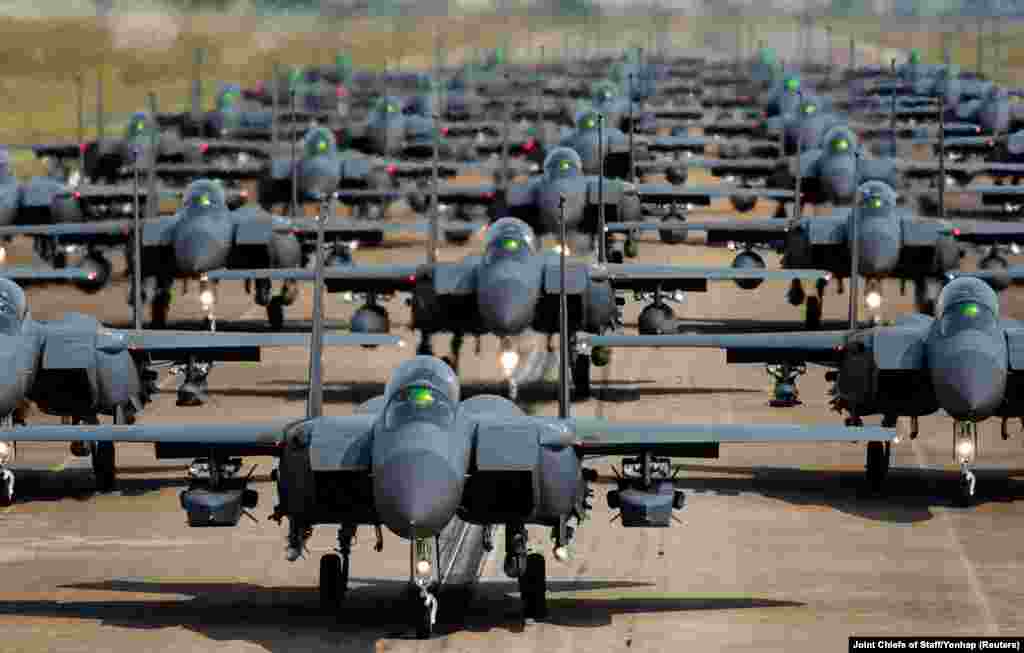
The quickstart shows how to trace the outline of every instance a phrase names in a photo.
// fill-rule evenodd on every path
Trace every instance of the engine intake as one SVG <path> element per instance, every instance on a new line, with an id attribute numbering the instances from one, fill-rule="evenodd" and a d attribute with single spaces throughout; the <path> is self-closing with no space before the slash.
<path id="1" fill-rule="evenodd" d="M 671 464 L 669 458 L 656 458 L 644 456 L 639 458 L 627 458 L 623 460 L 623 474 L 618 480 L 618 489 L 608 492 L 607 499 L 609 508 L 618 511 L 623 527 L 660 528 L 669 527 L 673 518 L 673 511 L 682 509 L 685 503 L 685 496 L 683 492 L 675 489 L 672 479 L 669 475 Z"/>
<path id="2" fill-rule="evenodd" d="M 754 251 L 746 250 L 738 254 L 735 258 L 732 264 L 732 268 L 736 269 L 751 270 L 763 270 L 766 266 L 762 257 Z M 737 279 L 735 282 L 738 287 L 745 290 L 752 290 L 757 288 L 763 283 L 763 279 Z"/>

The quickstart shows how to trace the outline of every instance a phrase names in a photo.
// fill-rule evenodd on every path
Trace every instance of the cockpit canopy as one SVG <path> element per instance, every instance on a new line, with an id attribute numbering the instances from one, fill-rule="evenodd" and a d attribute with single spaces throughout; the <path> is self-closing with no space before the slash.
<path id="1" fill-rule="evenodd" d="M 402 104 L 397 98 L 391 97 L 382 97 L 377 103 L 376 108 L 376 112 L 380 115 L 387 118 L 391 118 L 401 114 L 402 108 Z"/>
<path id="2" fill-rule="evenodd" d="M 536 238 L 532 229 L 520 219 L 512 217 L 506 217 L 498 220 L 489 227 L 486 235 L 485 262 L 509 258 L 524 258 L 536 253 Z"/>
<path id="3" fill-rule="evenodd" d="M 790 76 L 785 79 L 784 84 L 785 90 L 791 93 L 794 93 L 800 89 L 801 82 L 799 78 L 794 76 Z"/>
<path id="4" fill-rule="evenodd" d="M 818 109 L 817 103 L 812 100 L 802 102 L 799 109 L 801 115 L 806 116 L 810 116 L 815 115 Z"/>
<path id="5" fill-rule="evenodd" d="M 871 181 L 862 184 L 858 190 L 858 194 L 861 207 L 872 212 L 883 212 L 893 207 L 896 200 L 895 191 L 887 184 L 877 181 Z"/>
<path id="6" fill-rule="evenodd" d="M 580 117 L 579 124 L 579 130 L 593 130 L 598 128 L 601 114 L 597 112 L 587 112 Z"/>
<path id="7" fill-rule="evenodd" d="M 234 108 L 237 104 L 241 96 L 241 90 L 239 86 L 230 84 L 222 86 L 217 96 L 216 105 L 218 109 L 225 110 Z"/>
<path id="8" fill-rule="evenodd" d="M 986 282 L 974 277 L 958 277 L 945 286 L 938 296 L 936 303 L 936 315 L 940 316 L 943 335 L 951 333 L 953 329 L 960 330 L 967 328 L 987 328 L 997 323 L 999 312 L 999 302 L 996 293 Z"/>
<path id="9" fill-rule="evenodd" d="M 596 84 L 593 91 L 592 97 L 594 104 L 602 104 L 610 101 L 617 96 L 617 91 L 613 84 L 606 83 Z"/>
<path id="10" fill-rule="evenodd" d="M 857 144 L 855 135 L 848 129 L 842 126 L 837 126 L 827 131 L 824 136 L 824 142 L 828 152 L 834 155 L 840 155 L 851 154 L 855 151 Z"/>
<path id="11" fill-rule="evenodd" d="M 20 332 L 21 326 L 28 313 L 27 300 L 23 290 L 15 283 L 8 279 L 0 278 L 0 333 L 7 335 L 13 335 Z"/>
<path id="12" fill-rule="evenodd" d="M 459 383 L 452 369 L 441 360 L 430 356 L 417 356 L 401 364 L 394 372 L 385 389 L 387 400 L 384 418 L 384 428 L 390 430 L 410 422 L 427 421 L 444 426 L 449 425 L 454 418 L 456 406 L 460 399 Z"/>
<path id="13" fill-rule="evenodd" d="M 761 48 L 758 53 L 758 62 L 765 65 L 774 65 L 776 59 L 774 50 L 770 48 Z"/>
<path id="14" fill-rule="evenodd" d="M 200 179 L 191 183 L 185 193 L 183 207 L 190 210 L 214 210 L 227 208 L 226 197 L 223 187 L 219 182 L 207 179 Z"/>
<path id="15" fill-rule="evenodd" d="M 555 178 L 565 178 L 577 176 L 582 170 L 582 162 L 579 154 L 575 151 L 569 148 L 560 147 L 555 149 L 547 155 L 543 164 L 543 168 L 545 175 Z"/>
<path id="16" fill-rule="evenodd" d="M 337 149 L 337 144 L 334 135 L 328 128 L 318 127 L 309 130 L 305 136 L 303 142 L 303 149 L 306 156 L 310 157 L 328 155 L 335 153 Z"/>
<path id="17" fill-rule="evenodd" d="M 141 112 L 139 112 L 132 115 L 127 126 L 128 139 L 144 137 L 147 133 L 149 123 L 147 115 Z"/>

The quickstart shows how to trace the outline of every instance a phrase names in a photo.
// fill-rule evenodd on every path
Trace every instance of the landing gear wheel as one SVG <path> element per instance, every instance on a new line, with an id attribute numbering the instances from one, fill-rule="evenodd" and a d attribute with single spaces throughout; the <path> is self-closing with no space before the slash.
<path id="1" fill-rule="evenodd" d="M 589 399 L 592 395 L 591 378 L 591 360 L 590 356 L 584 355 L 575 355 L 571 369 L 573 399 L 576 401 L 581 401 Z"/>
<path id="2" fill-rule="evenodd" d="M 884 482 L 888 472 L 890 459 L 890 451 L 887 443 L 876 441 L 867 443 L 866 473 L 866 479 L 868 484 L 868 488 L 873 492 L 879 492 L 882 488 Z"/>
<path id="3" fill-rule="evenodd" d="M 278 296 L 274 296 L 266 306 L 267 316 L 272 330 L 279 331 L 283 329 L 284 319 L 284 303 L 282 297 Z"/>
<path id="4" fill-rule="evenodd" d="M 432 636 L 437 607 L 437 599 L 434 593 L 434 588 L 426 588 L 427 598 L 424 598 L 423 591 L 416 587 L 412 587 L 410 593 L 410 608 L 416 632 L 416 638 L 422 640 L 428 639 Z"/>
<path id="5" fill-rule="evenodd" d="M 52 260 L 53 267 L 59 269 L 67 267 L 67 257 L 63 251 L 59 251 L 59 250 L 54 252 Z"/>
<path id="6" fill-rule="evenodd" d="M 523 607 L 523 613 L 524 619 L 544 619 L 547 615 L 546 590 L 546 562 L 544 556 L 538 553 L 532 553 L 527 556 L 525 572 L 519 578 L 519 586 Z"/>
<path id="7" fill-rule="evenodd" d="M 667 244 L 679 244 L 685 242 L 687 237 L 687 231 L 685 227 L 685 221 L 676 215 L 667 215 L 661 221 L 664 227 L 659 230 L 659 237 L 661 241 Z"/>
<path id="8" fill-rule="evenodd" d="M 806 299 L 806 310 L 805 325 L 807 330 L 817 330 L 821 329 L 822 308 L 820 299 L 814 295 Z"/>
<path id="9" fill-rule="evenodd" d="M 6 507 L 11 506 L 14 502 L 14 492 L 13 473 L 8 470 L 4 469 L 0 471 L 0 507 Z"/>
<path id="10" fill-rule="evenodd" d="M 347 589 L 347 564 L 344 569 L 339 554 L 332 553 L 323 555 L 320 560 L 320 567 L 319 588 L 321 608 L 326 612 L 334 612 L 340 607 Z"/>
<path id="11" fill-rule="evenodd" d="M 92 456 L 92 466 L 96 481 L 97 490 L 101 492 L 109 492 L 114 490 L 116 482 L 115 448 L 113 442 L 97 442 L 93 445 Z"/>
<path id="12" fill-rule="evenodd" d="M 151 306 L 151 328 L 160 329 L 166 328 L 170 304 L 169 299 L 164 292 L 158 293 Z"/>
<path id="13" fill-rule="evenodd" d="M 976 480 L 974 474 L 969 470 L 961 471 L 959 482 L 959 489 L 957 499 L 957 505 L 965 508 L 971 506 L 974 501 L 975 493 L 975 484 Z"/>

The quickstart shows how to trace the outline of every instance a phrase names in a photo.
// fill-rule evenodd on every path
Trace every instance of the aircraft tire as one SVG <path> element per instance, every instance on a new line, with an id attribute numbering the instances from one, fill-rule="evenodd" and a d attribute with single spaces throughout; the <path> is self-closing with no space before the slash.
<path id="1" fill-rule="evenodd" d="M 0 474 L 0 507 L 9 507 L 14 503 L 15 497 L 13 489 L 13 484 L 9 484 L 4 475 Z M 10 470 L 2 470 L 7 474 L 11 474 Z"/>
<path id="2" fill-rule="evenodd" d="M 590 356 L 584 355 L 576 355 L 573 364 L 571 372 L 573 398 L 577 401 L 583 401 L 588 399 L 592 396 L 591 377 L 591 360 Z"/>
<path id="3" fill-rule="evenodd" d="M 519 578 L 520 591 L 523 603 L 523 613 L 525 619 L 544 619 L 547 615 L 546 588 L 546 562 L 544 556 L 539 553 L 530 553 L 527 557 L 525 573 Z"/>
<path id="4" fill-rule="evenodd" d="M 113 442 L 95 442 L 92 454 L 92 466 L 96 481 L 96 487 L 99 492 L 109 492 L 114 490 L 116 482 L 116 465 L 115 448 Z"/>
<path id="5" fill-rule="evenodd" d="M 327 613 L 333 613 L 340 605 L 343 592 L 342 587 L 342 566 L 340 556 L 334 553 L 322 555 L 320 561 L 319 590 L 321 609 Z"/>
<path id="6" fill-rule="evenodd" d="M 279 296 L 274 296 L 266 306 L 267 316 L 272 330 L 279 331 L 283 329 L 284 319 L 284 304 L 283 299 Z"/>
<path id="7" fill-rule="evenodd" d="M 889 468 L 889 452 L 886 448 L 885 443 L 877 441 L 867 442 L 866 477 L 869 489 L 873 492 L 877 492 L 881 490 Z"/>
<path id="8" fill-rule="evenodd" d="M 806 297 L 806 312 L 805 325 L 807 330 L 816 330 L 821 329 L 822 308 L 820 299 L 815 296 Z"/>

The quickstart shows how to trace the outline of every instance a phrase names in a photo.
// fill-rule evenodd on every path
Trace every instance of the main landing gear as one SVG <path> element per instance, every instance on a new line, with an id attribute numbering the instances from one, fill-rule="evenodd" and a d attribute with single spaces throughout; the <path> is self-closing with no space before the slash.
<path id="1" fill-rule="evenodd" d="M 517 579 L 522 602 L 524 619 L 545 619 L 548 613 L 546 591 L 546 561 L 541 553 L 527 553 L 527 533 L 525 526 L 508 524 L 505 530 L 506 542 L 505 546 L 506 554 L 504 562 L 504 571 L 508 577 Z"/>
<path id="2" fill-rule="evenodd" d="M 341 607 L 347 594 L 349 577 L 351 546 L 355 538 L 356 526 L 343 526 L 339 528 L 337 553 L 331 553 L 323 555 L 320 560 L 319 592 L 321 606 L 325 613 L 336 613 Z"/>
<path id="3" fill-rule="evenodd" d="M 824 292 L 828 282 L 824 279 L 818 279 L 815 283 L 816 294 L 808 297 L 799 279 L 794 279 L 786 295 L 787 302 L 794 306 L 798 306 L 806 301 L 805 318 L 805 329 L 810 330 L 817 330 L 821 328 Z"/>

